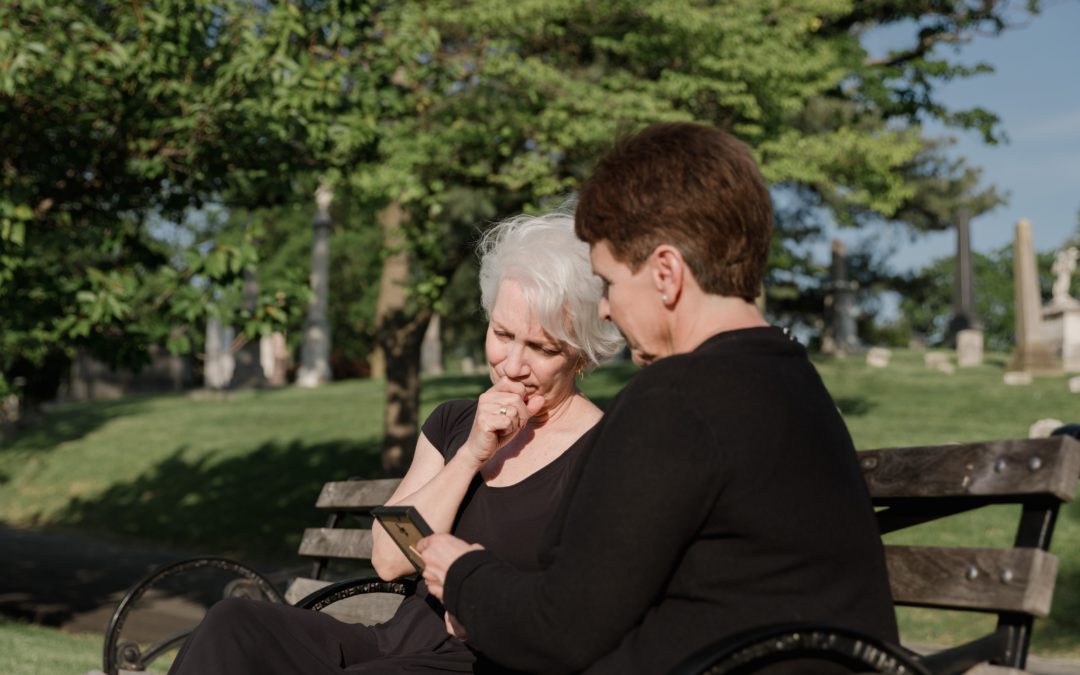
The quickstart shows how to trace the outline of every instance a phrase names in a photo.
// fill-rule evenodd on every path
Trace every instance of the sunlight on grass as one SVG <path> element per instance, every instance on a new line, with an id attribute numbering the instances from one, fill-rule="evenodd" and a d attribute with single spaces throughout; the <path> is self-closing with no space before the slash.
<path id="1" fill-rule="evenodd" d="M 100 635 L 69 634 L 50 628 L 11 621 L 0 617 L 0 673 L 7 675 L 79 675 L 93 669 L 100 669 L 102 665 L 102 639 Z"/>
<path id="2" fill-rule="evenodd" d="M 0 521 L 9 525 L 75 529 L 97 535 L 254 559 L 291 561 L 303 528 L 323 520 L 312 505 L 325 480 L 380 476 L 379 448 L 382 422 L 383 382 L 349 380 L 312 390 L 294 388 L 221 394 L 196 393 L 68 405 L 51 410 L 44 424 L 27 431 L 0 448 Z M 1002 383 L 1004 356 L 990 355 L 986 365 L 948 375 L 923 367 L 921 352 L 898 350 L 887 369 L 870 369 L 861 358 L 814 360 L 861 449 L 1026 437 L 1029 424 L 1043 417 L 1077 422 L 1077 398 L 1068 392 L 1064 377 L 1037 378 L 1029 387 L 1009 387 Z M 1080 503 L 1074 501 L 1060 515 L 1052 552 L 1061 558 L 1052 616 L 1035 624 L 1034 653 L 1080 655 Z M 978 537 L 981 546 L 1010 546 L 1016 523 L 1014 509 L 1004 507 L 958 516 L 914 532 L 890 534 L 889 542 L 947 545 Z M 950 645 L 986 630 L 979 617 L 905 609 L 899 614 L 905 641 Z M 486 376 L 451 375 L 425 380 L 421 416 L 446 399 L 475 397 L 487 387 Z M 628 364 L 617 364 L 586 376 L 582 387 L 603 408 L 636 370 Z M 30 640 L 66 640 L 69 636 L 35 633 L 33 627 L 0 624 L 0 655 L 10 652 L 5 646 L 30 644 Z M 41 670 L 13 670 L 0 658 L 0 672 L 50 672 L 46 663 Z M 75 658 L 76 651 L 42 646 L 42 654 L 58 653 Z M 65 669 L 79 673 L 96 666 L 96 657 L 86 665 Z"/>

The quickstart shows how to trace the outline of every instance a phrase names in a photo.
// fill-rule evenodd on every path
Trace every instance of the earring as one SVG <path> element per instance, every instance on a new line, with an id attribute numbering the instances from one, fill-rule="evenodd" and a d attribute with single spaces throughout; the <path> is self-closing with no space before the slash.
<path id="1" fill-rule="evenodd" d="M 663 304 L 667 305 L 669 302 L 669 298 L 667 294 L 662 294 L 661 299 Z"/>

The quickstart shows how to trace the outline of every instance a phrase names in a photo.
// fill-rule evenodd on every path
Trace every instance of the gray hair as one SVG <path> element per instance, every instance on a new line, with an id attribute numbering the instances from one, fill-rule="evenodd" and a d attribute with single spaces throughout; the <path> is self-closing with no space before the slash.
<path id="1" fill-rule="evenodd" d="M 505 280 L 514 280 L 520 285 L 525 299 L 536 312 L 539 323 L 548 334 L 573 350 L 583 359 L 585 368 L 592 368 L 609 359 L 621 349 L 623 342 L 618 330 L 608 321 L 600 320 L 598 308 L 603 292 L 602 281 L 592 273 L 589 256 L 589 245 L 575 236 L 572 204 L 568 203 L 554 212 L 539 216 L 519 215 L 496 224 L 483 235 L 479 243 L 481 304 L 489 320 L 499 286 Z"/>

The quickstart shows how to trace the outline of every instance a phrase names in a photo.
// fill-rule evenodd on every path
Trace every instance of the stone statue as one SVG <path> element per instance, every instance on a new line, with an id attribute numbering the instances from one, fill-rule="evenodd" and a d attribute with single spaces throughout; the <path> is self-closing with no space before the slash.
<path id="1" fill-rule="evenodd" d="M 1056 257 L 1051 269 L 1055 277 L 1052 287 L 1052 297 L 1051 301 L 1053 305 L 1069 305 L 1076 304 L 1076 300 L 1072 298 L 1069 292 L 1072 274 L 1076 269 L 1080 252 L 1076 247 L 1070 247 L 1059 252 Z"/>

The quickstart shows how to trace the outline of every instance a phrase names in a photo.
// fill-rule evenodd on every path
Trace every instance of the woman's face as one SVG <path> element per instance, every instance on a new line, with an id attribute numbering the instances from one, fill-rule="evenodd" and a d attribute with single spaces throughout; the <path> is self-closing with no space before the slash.
<path id="1" fill-rule="evenodd" d="M 636 273 L 626 264 L 616 260 L 607 241 L 601 241 L 591 246 L 590 253 L 593 272 L 603 280 L 605 289 L 599 308 L 601 319 L 613 322 L 621 332 L 631 353 L 631 357 L 636 365 L 645 366 L 672 353 L 672 349 L 663 329 L 663 304 L 649 265 L 642 265 Z"/>
<path id="2" fill-rule="evenodd" d="M 490 375 L 493 383 L 504 377 L 525 385 L 527 398 L 538 393 L 544 396 L 545 402 L 544 408 L 551 408 L 575 392 L 574 379 L 580 360 L 563 344 L 546 333 L 536 318 L 534 310 L 526 300 L 518 283 L 512 280 L 504 280 L 498 288 L 488 327 L 485 346 Z"/>

